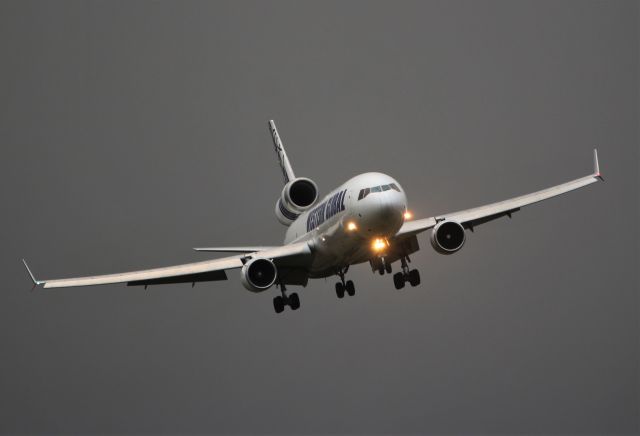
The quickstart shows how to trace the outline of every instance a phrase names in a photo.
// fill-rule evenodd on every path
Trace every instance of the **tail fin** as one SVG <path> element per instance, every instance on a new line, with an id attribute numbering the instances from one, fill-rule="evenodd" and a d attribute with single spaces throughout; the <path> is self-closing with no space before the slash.
<path id="1" fill-rule="evenodd" d="M 290 181 L 295 179 L 295 175 L 292 168 L 287 156 L 275 124 L 273 120 L 269 120 L 269 128 L 272 136 L 275 149 L 278 156 L 280 167 L 282 171 L 284 179 L 285 184 Z"/>

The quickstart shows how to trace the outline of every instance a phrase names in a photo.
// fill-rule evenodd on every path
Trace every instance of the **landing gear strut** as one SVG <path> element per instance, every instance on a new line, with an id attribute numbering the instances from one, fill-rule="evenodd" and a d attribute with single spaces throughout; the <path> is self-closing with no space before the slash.
<path id="1" fill-rule="evenodd" d="M 393 277 L 394 285 L 396 289 L 400 289 L 404 288 L 406 282 L 409 282 L 412 287 L 414 287 L 420 284 L 420 275 L 417 269 L 410 270 L 406 260 L 411 260 L 406 256 L 401 258 L 402 272 L 395 273 Z"/>
<path id="2" fill-rule="evenodd" d="M 298 294 L 294 292 L 288 296 L 286 294 L 286 288 L 284 284 L 280 282 L 279 287 L 280 285 L 281 296 L 276 296 L 273 300 L 273 305 L 276 313 L 280 313 L 284 311 L 284 306 L 287 305 L 293 310 L 297 310 L 300 306 L 300 302 Z"/>
<path id="3" fill-rule="evenodd" d="M 353 281 L 349 280 L 345 282 L 345 275 L 348 270 L 348 266 L 345 268 L 338 269 L 337 274 L 340 278 L 340 282 L 337 282 L 335 286 L 336 294 L 338 298 L 342 299 L 345 295 L 345 291 L 350 296 L 355 296 L 355 289 Z"/>
<path id="4" fill-rule="evenodd" d="M 373 269 L 378 271 L 380 275 L 384 275 L 386 271 L 389 275 L 392 271 L 392 268 L 391 263 L 387 261 L 387 259 L 383 256 L 378 257 L 373 260 L 372 261 L 372 265 Z"/>

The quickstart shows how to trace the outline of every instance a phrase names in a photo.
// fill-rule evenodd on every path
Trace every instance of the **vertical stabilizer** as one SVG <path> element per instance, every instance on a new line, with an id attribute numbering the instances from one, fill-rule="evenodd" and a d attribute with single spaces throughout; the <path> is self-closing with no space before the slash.
<path id="1" fill-rule="evenodd" d="M 284 179 L 285 184 L 290 181 L 295 179 L 295 175 L 291 166 L 279 135 L 275 124 L 273 120 L 269 120 L 269 128 L 272 136 L 275 149 L 278 156 L 280 167 L 282 171 Z"/>

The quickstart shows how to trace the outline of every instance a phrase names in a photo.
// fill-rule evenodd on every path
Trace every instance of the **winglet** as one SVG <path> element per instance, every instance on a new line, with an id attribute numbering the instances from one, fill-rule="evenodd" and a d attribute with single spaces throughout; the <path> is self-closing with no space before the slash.
<path id="1" fill-rule="evenodd" d="M 594 149 L 594 158 L 593 156 L 594 162 L 594 177 L 596 177 L 603 181 L 604 181 L 604 179 L 600 172 L 599 164 L 598 159 L 597 149 Z"/>
<path id="2" fill-rule="evenodd" d="M 26 262 L 25 259 L 22 259 L 22 263 L 23 262 L 28 273 L 34 285 L 34 287 L 42 284 L 46 282 L 37 280 L 31 271 Z"/>

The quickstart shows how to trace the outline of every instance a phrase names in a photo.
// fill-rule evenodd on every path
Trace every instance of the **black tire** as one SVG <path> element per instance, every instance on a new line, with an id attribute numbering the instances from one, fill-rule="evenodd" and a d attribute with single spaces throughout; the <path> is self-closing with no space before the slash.
<path id="1" fill-rule="evenodd" d="M 344 297 L 345 290 L 344 287 L 341 282 L 337 282 L 335 286 L 336 292 L 337 297 L 341 299 Z"/>
<path id="2" fill-rule="evenodd" d="M 392 266 L 389 262 L 385 262 L 385 269 L 386 273 L 391 274 L 392 272 Z"/>
<path id="3" fill-rule="evenodd" d="M 384 275 L 385 271 L 385 268 L 383 263 L 381 262 L 378 267 L 378 271 L 380 275 Z"/>
<path id="4" fill-rule="evenodd" d="M 284 308 L 284 301 L 282 297 L 283 296 L 276 296 L 273 300 L 273 305 L 276 313 L 280 313 L 283 312 Z"/>
<path id="5" fill-rule="evenodd" d="M 355 294 L 355 287 L 353 281 L 349 280 L 348 280 L 345 287 L 347 292 L 349 296 L 354 296 Z"/>
<path id="6" fill-rule="evenodd" d="M 404 288 L 405 284 L 405 277 L 403 273 L 401 272 L 397 272 L 399 273 L 394 274 L 393 279 L 395 288 L 398 290 Z"/>
<path id="7" fill-rule="evenodd" d="M 411 286 L 414 287 L 420 284 L 420 275 L 418 270 L 414 269 L 409 272 L 409 281 Z"/>
<path id="8" fill-rule="evenodd" d="M 299 297 L 297 293 L 292 293 L 289 297 L 289 306 L 290 306 L 292 310 L 297 310 L 300 306 L 300 302 Z"/>

